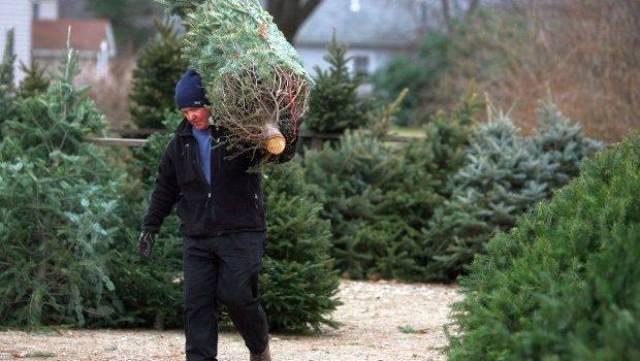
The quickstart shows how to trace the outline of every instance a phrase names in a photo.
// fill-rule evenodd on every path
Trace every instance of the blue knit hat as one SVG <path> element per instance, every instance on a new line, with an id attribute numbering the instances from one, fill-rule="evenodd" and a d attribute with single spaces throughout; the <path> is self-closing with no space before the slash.
<path id="1" fill-rule="evenodd" d="M 180 109 L 188 107 L 203 107 L 210 104 L 209 103 L 206 97 L 205 90 L 202 85 L 201 78 L 197 72 L 193 70 L 187 70 L 183 75 L 176 85 L 175 96 L 175 100 L 177 108 Z"/>

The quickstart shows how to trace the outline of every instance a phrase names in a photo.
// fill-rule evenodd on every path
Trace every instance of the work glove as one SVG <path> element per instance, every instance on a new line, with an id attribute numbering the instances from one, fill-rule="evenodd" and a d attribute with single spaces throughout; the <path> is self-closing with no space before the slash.
<path id="1" fill-rule="evenodd" d="M 151 254 L 156 235 L 149 231 L 143 231 L 139 237 L 139 242 L 138 249 L 141 256 L 148 258 Z"/>

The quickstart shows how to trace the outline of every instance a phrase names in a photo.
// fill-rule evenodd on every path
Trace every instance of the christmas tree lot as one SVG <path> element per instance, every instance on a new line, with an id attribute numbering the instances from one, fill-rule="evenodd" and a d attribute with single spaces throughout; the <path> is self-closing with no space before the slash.
<path id="1" fill-rule="evenodd" d="M 234 149 L 236 154 L 248 152 L 262 157 L 265 147 L 267 160 L 281 153 L 287 144 L 293 142 L 298 132 L 298 123 L 307 111 L 311 80 L 295 51 L 275 25 L 272 16 L 262 8 L 259 0 L 233 0 L 175 1 L 157 0 L 171 8 L 177 4 L 188 11 L 184 18 L 186 27 L 184 55 L 189 61 L 189 65 L 201 75 L 214 116 L 214 124 L 228 130 L 231 134 L 226 141 L 227 147 Z"/>
<path id="2" fill-rule="evenodd" d="M 640 356 L 640 268 L 637 263 L 640 249 L 640 133 L 636 132 L 623 142 L 609 147 L 581 165 L 581 174 L 556 193 L 551 201 L 538 204 L 533 211 L 519 219 L 515 228 L 509 232 L 500 232 L 488 242 L 484 253 L 477 256 L 471 265 L 469 274 L 459 279 L 465 299 L 453 305 L 455 335 L 449 335 L 448 360 L 567 360 L 637 360 Z"/>
<path id="3" fill-rule="evenodd" d="M 288 164 L 265 167 L 262 177 L 266 196 L 267 247 L 260 279 L 261 298 L 272 331 L 299 332 L 318 331 L 321 325 L 337 327 L 338 323 L 329 316 L 341 302 L 335 297 L 339 281 L 332 259 L 328 256 L 331 236 L 329 223 L 319 215 L 322 205 L 319 201 L 321 191 L 305 181 L 302 167 L 296 161 Z M 116 250 L 119 256 L 114 259 L 115 285 L 121 282 L 132 291 L 124 296 L 126 302 L 138 305 L 129 312 L 138 317 L 144 326 L 165 327 L 181 327 L 180 273 L 181 269 L 181 239 L 178 216 L 173 212 L 164 222 L 157 242 L 159 246 L 149 263 L 139 260 L 138 255 L 130 253 L 136 246 L 135 230 L 130 228 L 128 242 Z M 144 185 L 141 194 L 149 194 L 155 182 L 157 165 L 172 133 L 153 134 L 144 147 L 134 150 L 133 160 L 128 166 L 128 172 L 139 177 Z M 166 129 L 174 129 L 182 120 L 182 116 L 174 112 L 166 112 L 162 123 Z M 232 327 L 229 319 L 225 312 L 221 322 L 224 327 Z M 138 200 L 141 206 L 139 212 L 146 209 L 148 198 Z"/>
<path id="4" fill-rule="evenodd" d="M 174 213 L 165 221 L 151 260 L 141 258 L 137 248 L 141 216 L 146 208 L 147 197 L 154 182 L 159 160 L 171 133 L 155 135 L 133 156 L 123 148 L 97 146 L 88 141 L 88 137 L 101 136 L 106 122 L 84 89 L 75 86 L 73 80 L 78 72 L 77 54 L 70 50 L 47 90 L 31 92 L 23 97 L 11 97 L 12 116 L 1 125 L 6 138 L 0 143 L 0 234 L 4 246 L 0 248 L 0 327 L 35 329 L 46 327 L 153 327 L 158 329 L 183 327 L 182 269 L 182 238 L 178 229 L 179 221 Z M 316 190 L 305 184 L 298 164 L 265 171 L 264 180 L 269 191 L 267 198 L 269 231 L 264 270 L 261 275 L 264 303 L 272 330 L 299 332 L 318 330 L 322 325 L 339 326 L 330 316 L 340 302 L 336 297 L 338 278 L 328 254 L 330 232 L 328 223 L 320 218 Z M 163 125 L 172 130 L 183 119 L 178 113 L 165 112 Z"/>
<path id="5" fill-rule="evenodd" d="M 454 281 L 457 276 L 464 273 L 476 254 L 482 253 L 487 242 L 498 231 L 507 231 L 514 226 L 518 217 L 524 214 L 538 202 L 549 199 L 555 190 L 577 175 L 580 162 L 602 146 L 598 143 L 581 135 L 581 127 L 565 118 L 551 100 L 539 103 L 537 133 L 531 138 L 520 136 L 508 113 L 499 112 L 490 107 L 489 122 L 477 128 L 471 135 L 469 144 L 465 152 L 466 161 L 463 167 L 450 177 L 447 186 L 452 194 L 435 212 L 427 227 L 422 230 L 425 241 L 422 251 L 429 280 Z"/>
<path id="6" fill-rule="evenodd" d="M 63 61 L 59 72 L 46 92 L 23 98 L 14 98 L 11 105 L 14 114 L 1 125 L 5 137 L 0 144 L 0 237 L 4 245 L 0 249 L 0 297 L 4 300 L 0 304 L 0 325 L 32 328 L 48 324 L 85 326 L 94 325 L 113 325 L 122 322 L 125 311 L 119 298 L 108 266 L 112 247 L 123 227 L 123 221 L 118 212 L 123 198 L 130 190 L 124 173 L 117 171 L 116 163 L 109 160 L 104 150 L 84 141 L 88 135 L 99 133 L 104 126 L 103 117 L 81 89 L 75 87 L 72 81 L 78 70 L 76 53 L 70 51 Z"/>

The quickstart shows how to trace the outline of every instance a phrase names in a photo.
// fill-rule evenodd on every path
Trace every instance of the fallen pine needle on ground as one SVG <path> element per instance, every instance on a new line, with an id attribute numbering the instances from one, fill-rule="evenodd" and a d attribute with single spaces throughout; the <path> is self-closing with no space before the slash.
<path id="1" fill-rule="evenodd" d="M 447 342 L 443 326 L 450 322 L 450 304 L 461 299 L 456 285 L 424 284 L 407 284 L 390 281 L 358 281 L 342 280 L 338 295 L 344 304 L 335 311 L 332 317 L 343 324 L 340 329 L 323 328 L 321 335 L 301 336 L 271 334 L 271 347 L 273 359 L 280 361 L 441 361 L 446 359 L 441 350 Z M 0 361 L 26 359 L 34 360 L 93 361 L 121 360 L 126 361 L 184 361 L 184 336 L 182 330 L 155 331 L 151 330 L 110 330 L 65 330 L 61 332 L 39 333 L 30 333 L 19 331 L 0 331 Z M 249 360 L 248 352 L 241 337 L 235 332 L 220 332 L 218 346 L 218 361 Z"/>

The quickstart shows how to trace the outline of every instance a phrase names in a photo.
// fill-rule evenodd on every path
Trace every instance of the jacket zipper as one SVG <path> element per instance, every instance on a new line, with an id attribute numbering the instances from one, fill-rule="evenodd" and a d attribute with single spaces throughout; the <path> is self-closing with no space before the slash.
<path id="1" fill-rule="evenodd" d="M 209 155 L 210 163 L 209 167 L 210 171 L 210 177 L 211 181 L 209 185 L 209 188 L 208 199 L 212 198 L 214 179 L 213 164 L 210 164 L 214 161 L 213 156 L 213 143 L 215 138 L 212 135 L 212 129 L 210 126 L 208 130 L 209 136 Z"/>

